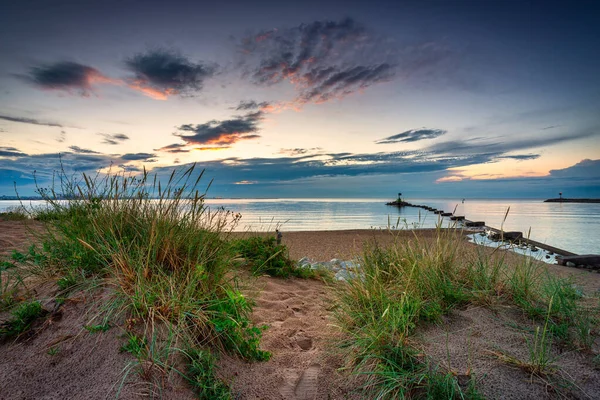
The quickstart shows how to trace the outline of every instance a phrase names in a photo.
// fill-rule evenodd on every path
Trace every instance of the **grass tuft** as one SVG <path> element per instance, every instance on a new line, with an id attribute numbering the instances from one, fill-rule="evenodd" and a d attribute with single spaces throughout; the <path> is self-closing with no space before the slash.
<path id="1" fill-rule="evenodd" d="M 42 307 L 39 301 L 31 301 L 33 302 L 22 303 L 16 307 L 16 308 L 12 313 L 12 318 L 0 325 L 0 340 L 10 339 L 19 336 L 28 330 L 36 319 L 44 314 Z"/>

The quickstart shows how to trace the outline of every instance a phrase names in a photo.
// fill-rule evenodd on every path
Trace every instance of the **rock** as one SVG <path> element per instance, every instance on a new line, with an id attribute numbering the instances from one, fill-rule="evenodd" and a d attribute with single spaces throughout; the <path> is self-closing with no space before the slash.
<path id="1" fill-rule="evenodd" d="M 547 259 L 550 259 L 550 255 L 546 254 L 548 255 L 545 255 L 546 260 Z"/>
<path id="2" fill-rule="evenodd" d="M 532 245 L 531 250 L 533 252 L 537 252 L 538 250 L 538 248 Z"/>
<path id="3" fill-rule="evenodd" d="M 523 232 L 514 231 L 510 232 L 495 232 L 490 235 L 490 239 L 495 240 L 496 240 L 517 241 L 523 238 L 522 233 Z"/>
<path id="4" fill-rule="evenodd" d="M 576 264 L 570 261 L 567 261 L 565 265 L 568 267 L 576 267 Z"/>
<path id="5" fill-rule="evenodd" d="M 342 261 L 336 258 L 333 259 L 329 261 L 331 262 L 328 263 L 335 265 L 340 266 L 340 265 L 342 262 Z"/>
<path id="6" fill-rule="evenodd" d="M 342 269 L 343 270 L 339 270 L 335 275 L 335 279 L 338 281 L 348 281 L 354 278 L 355 276 L 356 275 L 346 270 Z"/>

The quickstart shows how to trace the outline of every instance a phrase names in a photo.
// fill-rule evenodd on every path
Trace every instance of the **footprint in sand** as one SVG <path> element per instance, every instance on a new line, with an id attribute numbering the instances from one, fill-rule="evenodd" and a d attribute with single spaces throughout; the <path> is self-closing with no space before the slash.
<path id="1" fill-rule="evenodd" d="M 317 394 L 317 390 L 318 376 L 321 368 L 319 364 L 313 364 L 304 371 L 297 384 L 294 391 L 294 394 L 297 400 L 314 400 Z"/>

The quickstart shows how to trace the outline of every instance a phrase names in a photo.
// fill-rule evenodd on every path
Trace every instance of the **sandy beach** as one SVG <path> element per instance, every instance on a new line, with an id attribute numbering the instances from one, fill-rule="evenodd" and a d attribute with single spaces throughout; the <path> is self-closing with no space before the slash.
<path id="1" fill-rule="evenodd" d="M 253 278 L 246 274 L 241 283 L 243 291 L 256 302 L 252 318 L 254 323 L 266 327 L 260 347 L 273 353 L 270 361 L 249 363 L 228 355 L 221 355 L 219 363 L 219 375 L 232 385 L 232 393 L 236 399 L 364 399 L 357 390 L 357 382 L 343 373 L 344 360 L 334 351 L 341 336 L 332 314 L 336 310 L 335 285 L 311 279 L 282 279 L 265 276 Z M 67 398 L 103 399 L 108 392 L 114 397 L 128 356 L 118 351 L 122 337 L 122 328 L 116 327 L 103 334 L 94 334 L 82 329 L 90 317 L 84 310 L 94 305 L 105 293 L 92 296 L 80 295 L 62 305 L 60 314 L 38 334 L 23 342 L 13 342 L 0 345 L 0 379 L 4 384 L 0 399 Z M 414 344 L 445 369 L 459 376 L 474 376 L 481 392 L 489 399 L 523 399 L 562 398 L 562 394 L 555 392 L 550 383 L 530 380 L 523 372 L 490 356 L 490 351 L 498 348 L 507 349 L 518 356 L 526 357 L 522 329 L 534 329 L 535 324 L 517 309 L 503 306 L 493 307 L 467 307 L 456 310 L 439 322 L 419 327 Z M 308 257 L 316 261 L 328 261 L 334 258 L 345 260 L 360 257 L 366 243 L 375 241 L 384 247 L 398 241 L 414 240 L 415 234 L 428 240 L 435 238 L 435 230 L 409 231 L 349 230 L 342 231 L 283 232 L 282 243 L 288 246 L 290 258 Z M 593 364 L 591 355 L 566 350 L 558 346 L 551 351 L 562 371 L 578 387 L 575 398 L 600 398 L 600 373 Z M 0 244 L 5 255 L 14 249 L 26 249 L 33 238 L 24 222 L 0 221 Z M 570 278 L 592 298 L 600 289 L 600 274 L 552 265 L 547 265 L 550 273 Z M 137 374 L 130 374 L 121 390 L 120 399 L 147 398 L 152 392 L 151 386 Z M 193 398 L 193 394 L 181 380 L 173 379 L 163 382 L 162 398 Z M 56 289 L 47 286 L 33 289 L 49 299 L 56 294 Z M 57 356 L 48 355 L 48 348 L 61 347 Z M 506 258 L 518 260 L 523 256 L 509 253 Z M 249 233 L 234 233 L 233 237 L 253 235 Z M 474 249 L 476 245 L 468 244 L 467 248 Z M 39 229 L 40 225 L 35 223 L 32 228 Z M 93 380 L 95 389 L 88 387 Z"/>

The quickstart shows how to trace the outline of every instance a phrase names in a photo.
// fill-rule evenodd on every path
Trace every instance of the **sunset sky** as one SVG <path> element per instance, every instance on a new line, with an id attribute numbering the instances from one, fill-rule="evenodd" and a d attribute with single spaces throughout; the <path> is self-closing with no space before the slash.
<path id="1" fill-rule="evenodd" d="M 62 1 L 0 1 L 0 195 L 14 195 L 14 181 L 21 195 L 34 195 L 34 171 L 40 186 L 46 186 L 61 161 L 68 172 L 118 171 L 139 172 L 143 167 L 164 176 L 195 161 L 214 182 L 208 195 L 227 197 L 389 197 L 400 191 L 411 197 L 557 197 L 560 190 L 567 197 L 600 197 L 600 7 L 596 1 L 300 1 Z"/>

